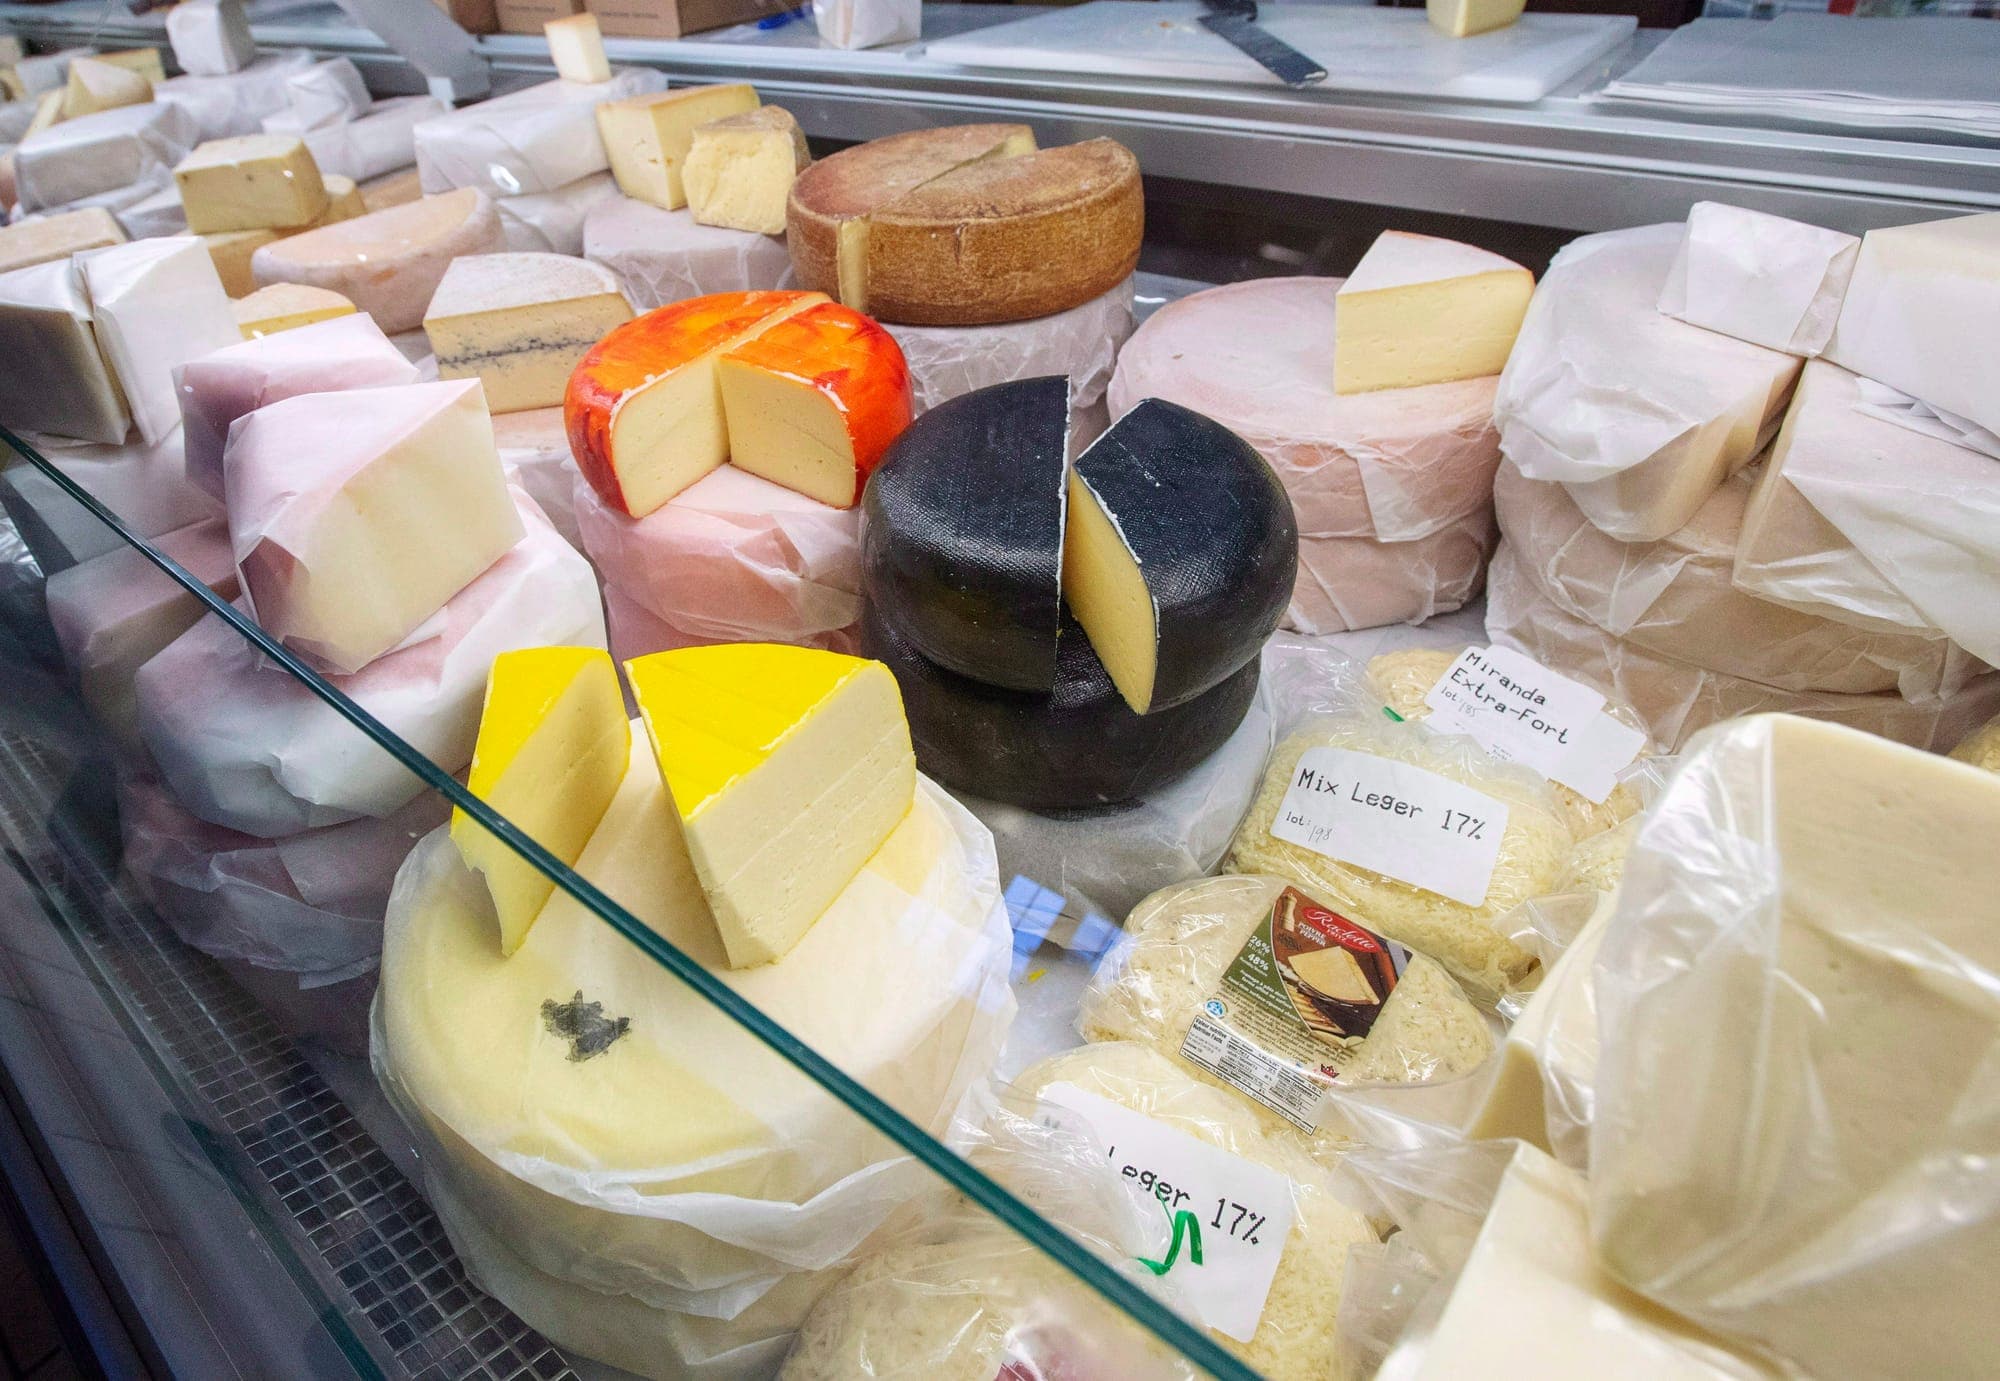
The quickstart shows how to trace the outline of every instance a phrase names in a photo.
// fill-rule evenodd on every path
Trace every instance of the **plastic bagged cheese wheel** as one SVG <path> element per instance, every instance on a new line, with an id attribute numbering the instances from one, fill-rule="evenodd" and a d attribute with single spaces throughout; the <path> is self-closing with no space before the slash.
<path id="1" fill-rule="evenodd" d="M 1912 697 L 1955 688 L 1983 667 L 1940 636 L 1871 632 L 1776 604 L 1738 590 L 1731 581 L 1737 546 L 1758 471 L 1742 471 L 1719 486 L 1685 526 L 1655 543 L 1621 543 L 1595 528 L 1561 485 L 1531 480 L 1506 463 L 1495 480 L 1495 503 L 1508 546 L 1573 613 L 1627 642 L 1668 658 L 1783 689 L 1854 694 L 1895 690 Z"/>
<path id="2" fill-rule="evenodd" d="M 1633 707 L 1662 751 L 1675 752 L 1699 730 L 1718 721 L 1756 713 L 1785 712 L 1839 723 L 1917 746 L 1942 748 L 2000 707 L 2000 675 L 1984 674 L 1947 695 L 1908 700 L 1894 693 L 1852 694 L 1785 690 L 1665 658 L 1611 635 L 1582 619 L 1537 580 L 1504 542 L 1490 567 L 1486 627 L 1492 641 L 1512 647 Z"/>
<path id="3" fill-rule="evenodd" d="M 1521 984 L 1535 970 L 1536 960 L 1497 928 L 1496 921 L 1521 901 L 1549 892 L 1574 842 L 1548 783 L 1521 768 L 1496 763 L 1468 740 L 1435 736 L 1415 725 L 1399 725 L 1378 714 L 1355 713 L 1311 717 L 1275 750 L 1258 796 L 1237 835 L 1224 867 L 1233 872 L 1266 874 L 1292 881 L 1362 926 L 1439 962 L 1475 997 L 1485 1001 Z M 1275 836 L 1270 832 L 1302 754 L 1318 747 L 1340 748 L 1381 757 L 1430 772 L 1500 800 L 1508 807 L 1507 821 L 1483 904 L 1471 906 Z"/>
<path id="4" fill-rule="evenodd" d="M 902 349 L 910 370 L 915 409 L 918 414 L 949 400 L 995 384 L 1056 374 L 1068 378 L 1071 410 L 1087 407 L 1104 398 L 1118 354 L 1134 330 L 1133 283 L 1129 278 L 1107 292 L 1062 312 L 1026 321 L 976 327 L 885 326 Z"/>
<path id="5" fill-rule="evenodd" d="M 1378 627 L 1389 623 L 1417 623 L 1457 610 L 1476 597 L 1484 583 L 1485 565 L 1498 535 L 1490 506 L 1483 506 L 1426 537 L 1390 543 L 1366 537 L 1299 537 L 1299 572 L 1283 626 L 1310 636 Z"/>
<path id="6" fill-rule="evenodd" d="M 627 297 L 640 313 L 687 298 L 721 293 L 797 287 L 783 237 L 699 225 L 686 208 L 670 211 L 619 195 L 591 205 L 584 219 L 582 254 L 616 274 Z"/>

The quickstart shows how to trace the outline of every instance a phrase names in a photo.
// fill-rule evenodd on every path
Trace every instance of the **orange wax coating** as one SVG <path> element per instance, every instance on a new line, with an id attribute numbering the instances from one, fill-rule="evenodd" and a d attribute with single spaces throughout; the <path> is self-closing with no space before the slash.
<path id="1" fill-rule="evenodd" d="M 913 407 L 908 365 L 896 340 L 876 321 L 841 304 L 827 301 L 783 320 L 726 353 L 724 359 L 799 380 L 826 396 L 842 413 L 857 466 L 853 502 L 858 502 L 867 480 L 893 442 L 911 422 Z"/>

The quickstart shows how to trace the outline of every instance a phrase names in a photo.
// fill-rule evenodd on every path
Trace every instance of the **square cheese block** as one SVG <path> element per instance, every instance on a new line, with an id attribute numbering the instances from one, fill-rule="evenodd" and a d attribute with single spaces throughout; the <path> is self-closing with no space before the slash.
<path id="1" fill-rule="evenodd" d="M 523 527 L 507 490 L 478 381 L 453 381 L 302 395 L 263 407 L 232 428 L 226 454 L 229 522 L 245 592 L 266 631 L 333 672 L 353 673 L 400 644 L 522 539 Z"/>
<path id="2" fill-rule="evenodd" d="M 78 58 L 71 63 L 62 104 L 63 119 L 72 119 L 120 107 L 150 102 L 153 98 L 152 84 L 145 76 L 127 67 L 92 58 Z"/>
<path id="3" fill-rule="evenodd" d="M 74 260 L 61 259 L 0 275 L 0 417 L 9 427 L 110 444 L 124 441 L 131 418 L 123 393 L 99 343 L 90 300 Z"/>
<path id="4" fill-rule="evenodd" d="M 199 76 L 222 76 L 241 70 L 255 58 L 256 46 L 243 5 L 237 0 L 183 0 L 166 11 L 166 32 L 177 62 L 184 73 Z"/>
<path id="5" fill-rule="evenodd" d="M 1535 286 L 1530 271 L 1500 256 L 1475 247 L 1432 237 L 1388 230 L 1378 237 L 1337 293 L 1334 326 L 1334 372 L 1336 393 L 1351 394 L 1497 375 L 1505 365 Z"/>
<path id="6" fill-rule="evenodd" d="M 549 193 L 612 167 L 599 127 L 598 108 L 607 103 L 665 90 L 666 76 L 652 69 L 618 68 L 608 81 L 587 83 L 559 80 L 540 83 L 422 121 L 414 130 L 414 153 L 425 191 L 434 194 L 457 188 L 476 188 L 496 197 Z"/>
<path id="7" fill-rule="evenodd" d="M 683 188 L 694 219 L 700 224 L 778 236 L 785 232 L 789 193 L 798 172 L 810 163 L 810 152 L 803 132 L 790 112 L 775 106 L 763 106 L 696 127 L 683 166 Z"/>
<path id="8" fill-rule="evenodd" d="M 232 310 L 243 336 L 247 340 L 298 328 L 337 317 L 355 314 L 356 308 L 350 300 L 330 290 L 295 284 L 276 284 L 255 291 L 235 301 Z"/>
<path id="9" fill-rule="evenodd" d="M 567 865 L 574 866 L 615 795 L 626 772 L 632 737 L 619 678 L 608 652 L 596 647 L 541 647 L 505 652 L 494 659 L 466 787 Z M 460 809 L 453 809 L 450 834 L 467 866 L 481 874 L 498 920 L 502 955 L 514 954 L 555 887 L 552 879 Z"/>
<path id="10" fill-rule="evenodd" d="M 252 267 L 255 251 L 282 237 L 279 231 L 268 229 L 255 229 L 211 233 L 200 236 L 227 294 L 233 298 L 243 298 L 256 290 L 257 282 Z"/>
<path id="11" fill-rule="evenodd" d="M 197 233 L 265 229 L 298 229 L 315 223 L 327 210 L 328 196 L 319 170 L 303 140 L 294 136 L 258 134 L 206 141 L 191 153 L 173 170 L 191 230 Z"/>
<path id="12" fill-rule="evenodd" d="M 491 200 L 482 192 L 468 188 L 371 213 L 287 237 L 258 248 L 252 258 L 252 272 L 258 286 L 290 281 L 340 292 L 390 334 L 416 329 L 449 264 L 459 256 L 489 254 L 502 248 L 502 224 Z"/>
<path id="13" fill-rule="evenodd" d="M 2000 435 L 2000 389 L 1995 386 L 1992 363 L 2000 356 L 2000 211 L 1872 231 L 1865 234 L 1827 357 L 1852 372 L 1888 384 L 1936 408 Z"/>
<path id="14" fill-rule="evenodd" d="M 680 649 L 635 659 L 626 670 L 673 807 L 668 816 L 681 831 L 732 969 L 772 963 L 788 954 L 908 814 L 916 791 L 915 758 L 896 680 L 883 664 L 826 651 L 784 645 L 744 643 Z"/>
<path id="15" fill-rule="evenodd" d="M 180 409 L 174 385 L 174 371 L 186 362 L 241 341 L 231 307 L 207 250 L 199 240 L 191 236 L 144 240 L 86 253 L 78 260 L 92 303 L 99 342 L 114 369 L 142 439 L 150 445 L 163 439 L 180 424 Z"/>
<path id="16" fill-rule="evenodd" d="M 586 352 L 610 331 L 633 317 L 611 271 L 586 260 L 556 254 L 507 253 L 463 257 L 451 264 L 432 299 L 423 323 L 442 379 L 477 378 L 483 382 L 491 411 L 501 413 L 561 405 L 570 374 Z"/>
<path id="17" fill-rule="evenodd" d="M 368 317 L 353 313 L 351 305 L 346 313 L 322 323 L 304 325 L 276 335 L 233 344 L 182 366 L 174 380 L 180 401 L 187 480 L 219 503 L 225 502 L 224 459 L 232 424 L 260 408 L 304 394 L 330 394 L 360 388 L 379 388 L 419 382 L 420 372 Z M 264 292 L 292 289 L 291 284 Z"/>
<path id="18" fill-rule="evenodd" d="M 582 13 L 546 22 L 543 27 L 549 45 L 551 58 L 561 80 L 580 83 L 597 83 L 610 81 L 611 71 L 596 16 L 589 13 Z"/>
<path id="19" fill-rule="evenodd" d="M 1520 18 L 1525 8 L 1525 0 L 1427 0 L 1426 11 L 1430 24 L 1440 32 L 1452 37 L 1461 38 L 1506 27 Z"/>
<path id="20" fill-rule="evenodd" d="M 1831 337 L 1861 242 L 1857 237 L 1760 212 L 1709 201 L 1692 207 L 1682 242 L 1659 301 L 1659 310 L 1693 324 L 1775 350 L 1810 356 L 1820 354 Z"/>
<path id="21" fill-rule="evenodd" d="M 679 208 L 687 202 L 681 174 L 697 128 L 716 120 L 755 109 L 760 103 L 753 86 L 737 83 L 658 92 L 603 104 L 597 109 L 597 120 L 612 171 L 623 194 L 668 210 Z"/>
<path id="22" fill-rule="evenodd" d="M 115 217 L 99 206 L 11 224 L 0 229 L 0 273 L 67 257 L 76 252 L 124 243 L 128 238 Z"/>

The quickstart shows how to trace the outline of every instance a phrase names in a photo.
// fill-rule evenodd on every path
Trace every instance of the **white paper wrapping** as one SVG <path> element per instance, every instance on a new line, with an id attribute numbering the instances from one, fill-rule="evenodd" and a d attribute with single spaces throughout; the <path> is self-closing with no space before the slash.
<path id="1" fill-rule="evenodd" d="M 1984 675 L 1948 696 L 1911 701 L 1892 693 L 1856 694 L 1784 690 L 1665 658 L 1620 640 L 1570 613 L 1526 572 L 1508 543 L 1502 542 L 1488 571 L 1487 630 L 1490 640 L 1512 647 L 1633 707 L 1664 752 L 1678 751 L 1697 731 L 1721 720 L 1767 712 L 1786 712 L 1842 724 L 1920 747 L 1944 750 L 2000 708 L 2000 675 Z"/>
<path id="2" fill-rule="evenodd" d="M 197 76 L 220 76 L 236 72 L 254 60 L 256 48 L 243 4 L 238 0 L 185 0 L 166 11 L 165 26 L 175 59 L 184 73 Z"/>
<path id="3" fill-rule="evenodd" d="M 136 430 L 147 443 L 157 443 L 179 429 L 181 416 L 173 378 L 178 368 L 190 360 L 242 341 L 241 331 L 205 243 L 193 235 L 130 242 L 80 253 L 75 259 L 91 299 L 95 333 L 100 349 L 118 376 Z"/>
<path id="4" fill-rule="evenodd" d="M 33 120 L 38 102 L 31 98 L 0 102 L 0 144 L 9 146 L 19 143 Z"/>
<path id="5" fill-rule="evenodd" d="M 1484 505 L 1424 538 L 1392 543 L 1365 537 L 1300 537 L 1298 579 L 1282 626 L 1297 632 L 1323 635 L 1396 623 L 1416 623 L 1462 607 L 1479 593 L 1496 532 L 1492 509 Z"/>
<path id="6" fill-rule="evenodd" d="M 290 113 L 301 129 L 313 130 L 349 121 L 367 113 L 373 103 L 358 68 L 346 58 L 333 58 L 320 61 L 290 75 L 287 82 Z"/>
<path id="7" fill-rule="evenodd" d="M 169 786 L 188 809 L 204 820 L 267 839 L 365 816 L 386 817 L 422 789 L 413 775 L 218 618 L 206 618 L 142 668 L 138 678 L 139 727 Z M 447 771 L 458 771 L 469 762 L 491 659 L 503 650 L 546 645 L 605 646 L 601 610 L 589 565 L 562 541 L 524 496 L 515 495 L 528 535 L 518 547 L 452 600 L 432 624 L 437 636 L 400 648 L 353 675 L 328 678 L 332 684 Z"/>
<path id="8" fill-rule="evenodd" d="M 593 205 L 585 218 L 582 255 L 611 269 L 635 310 L 642 312 L 685 299 L 714 293 L 796 287 L 796 280 L 784 237 L 699 225 L 687 209 L 668 211 L 621 195 Z"/>
<path id="9" fill-rule="evenodd" d="M 1572 614 L 1624 641 L 1668 659 L 1787 690 L 1862 693 L 1893 691 L 1914 698 L 1952 691 L 1986 668 L 1939 636 L 1910 632 L 1871 632 L 1769 602 L 1737 589 L 1731 579 L 1747 506 L 1760 470 L 1740 472 L 1717 490 L 1683 529 L 1656 543 L 1619 543 L 1594 528 L 1561 487 L 1526 479 L 1504 464 L 1496 482 L 1496 505 L 1508 544 L 1518 561 Z"/>
<path id="10" fill-rule="evenodd" d="M 1657 225 L 1581 237 L 1557 253 L 1534 295 L 1493 403 L 1504 452 L 1530 479 L 1563 483 L 1594 524 L 1621 541 L 1653 541 L 1683 526 L 1729 474 L 1745 466 L 1776 432 L 1801 360 L 1679 321 L 1657 311 L 1658 300 L 1682 234 L 1678 225 Z"/>
<path id="11" fill-rule="evenodd" d="M 53 210 L 93 197 L 111 195 L 120 207 L 141 201 L 172 181 L 171 171 L 204 136 L 185 110 L 158 101 L 114 109 L 62 122 L 23 141 L 14 151 L 16 192 L 24 211 Z"/>
<path id="12" fill-rule="evenodd" d="M 921 36 L 921 0 L 813 0 L 812 9 L 816 26 L 823 41 L 832 47 L 844 49 L 863 49 L 887 44 L 916 41 Z"/>
<path id="13" fill-rule="evenodd" d="M 592 208 L 620 195 L 610 172 L 594 174 L 547 193 L 514 196 L 496 199 L 506 250 L 518 252 L 550 252 L 574 257 L 582 255 L 585 221 Z"/>
<path id="14" fill-rule="evenodd" d="M 169 182 L 141 200 L 114 210 L 114 215 L 129 239 L 134 240 L 188 234 L 186 217 L 177 186 Z"/>
<path id="15" fill-rule="evenodd" d="M 23 437 L 36 451 L 115 514 L 137 536 L 151 538 L 221 514 L 218 506 L 185 479 L 180 432 L 177 428 L 157 445 L 147 446 L 135 440 L 107 446 L 33 434 Z M 13 463 L 0 474 L 0 500 L 46 575 L 121 547 L 118 537 L 33 465 L 10 456 Z"/>
<path id="16" fill-rule="evenodd" d="M 259 133 L 265 118 L 290 107 L 289 78 L 311 66 L 316 59 L 305 50 L 292 50 L 267 56 L 232 74 L 213 76 L 187 75 L 171 78 L 155 85 L 155 102 L 179 108 L 194 120 L 201 141 Z"/>
<path id="17" fill-rule="evenodd" d="M 94 55 L 98 49 L 80 46 L 61 49 L 53 53 L 29 55 L 14 65 L 16 74 L 28 98 L 65 86 L 69 63 L 74 57 Z"/>
<path id="18" fill-rule="evenodd" d="M 859 509 L 835 509 L 726 465 L 644 518 L 634 519 L 611 511 L 580 475 L 574 480 L 576 517 L 586 550 L 606 584 L 693 643 L 765 640 L 827 647 L 836 635 L 849 647 L 860 612 Z"/>
<path id="19" fill-rule="evenodd" d="M 450 107 L 431 96 L 412 96 L 379 100 L 364 115 L 318 128 L 306 129 L 301 133 L 322 174 L 346 176 L 360 183 L 415 164 L 414 131 L 418 124 L 445 114 Z M 288 109 L 283 121 L 274 116 L 265 122 L 266 129 L 291 123 Z"/>
<path id="20" fill-rule="evenodd" d="M 73 256 L 0 274 L 0 416 L 14 429 L 49 432 L 109 446 L 122 442 L 131 430 L 131 414 L 98 338 L 82 275 Z"/>
<path id="21" fill-rule="evenodd" d="M 1069 379 L 1071 409 L 1088 408 L 1104 398 L 1119 351 L 1133 332 L 1133 282 L 1129 279 L 1097 298 L 1052 316 L 1002 325 L 963 327 L 884 325 L 902 349 L 910 371 L 915 412 L 919 414 L 955 397 L 995 384 L 1060 373 Z"/>
<path id="22" fill-rule="evenodd" d="M 552 192 L 610 168 L 596 120 L 596 107 L 603 102 L 666 90 L 666 76 L 652 69 L 617 68 L 608 82 L 585 84 L 559 80 L 541 83 L 421 122 L 415 133 L 416 160 L 426 194 L 462 187 L 477 187 L 495 198 Z"/>
<path id="23" fill-rule="evenodd" d="M 551 524 L 574 549 L 585 550 L 576 520 L 574 486 L 577 475 L 572 459 L 561 406 L 494 415 L 492 419 L 496 447 L 503 467 L 537 505 Z M 435 377 L 434 363 L 428 377 Z"/>
<path id="24" fill-rule="evenodd" d="M 1858 237 L 1760 212 L 1711 201 L 1694 204 L 1658 304 L 1660 312 L 1770 349 L 1808 356 L 1819 355 L 1831 337 L 1861 242 Z"/>

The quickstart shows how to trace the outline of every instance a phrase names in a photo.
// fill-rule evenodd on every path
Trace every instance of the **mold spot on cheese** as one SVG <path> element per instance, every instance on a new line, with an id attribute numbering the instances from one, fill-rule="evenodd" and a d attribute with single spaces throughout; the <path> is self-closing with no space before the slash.
<path id="1" fill-rule="evenodd" d="M 560 1003 L 553 999 L 544 999 L 541 1008 L 543 1026 L 549 1034 L 570 1044 L 569 1061 L 579 1063 L 604 1053 L 630 1031 L 630 1017 L 607 1018 L 601 1001 L 586 1001 L 580 988 L 569 1001 Z"/>

